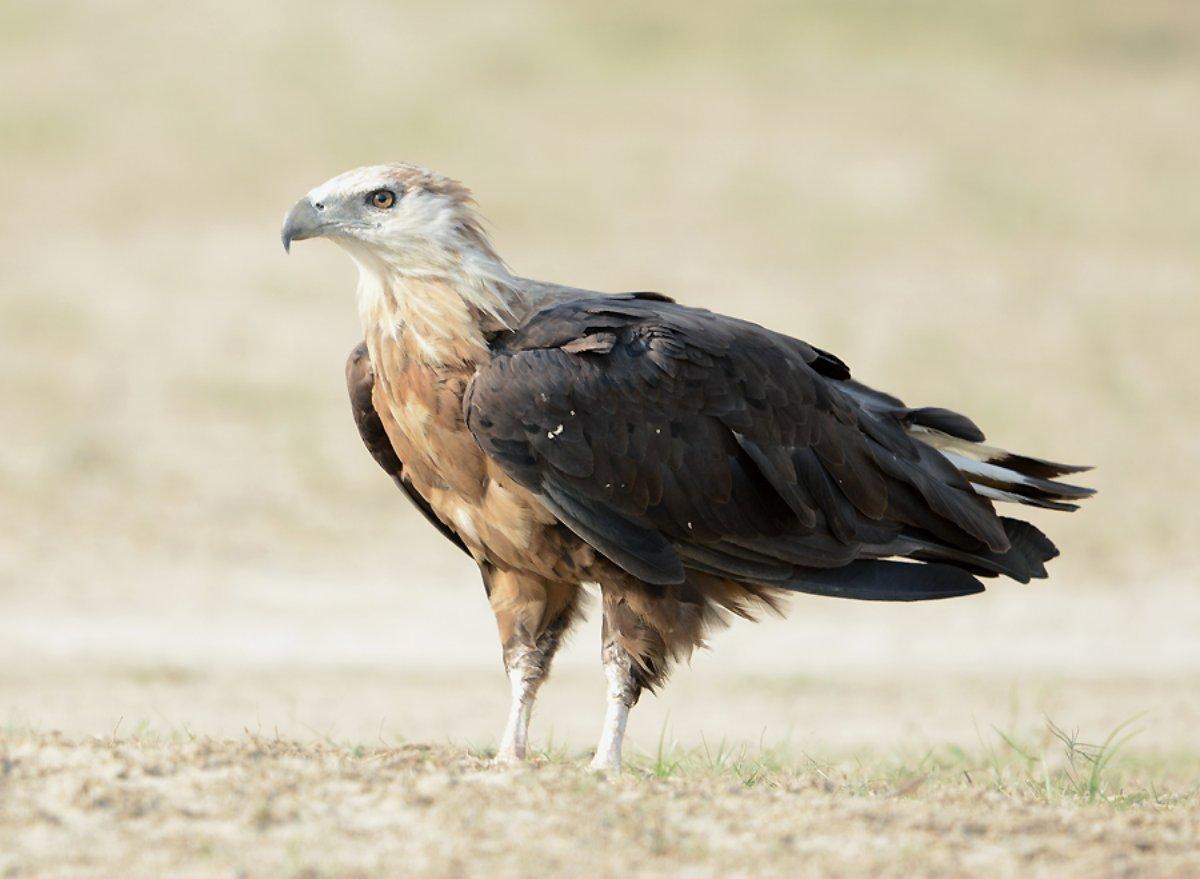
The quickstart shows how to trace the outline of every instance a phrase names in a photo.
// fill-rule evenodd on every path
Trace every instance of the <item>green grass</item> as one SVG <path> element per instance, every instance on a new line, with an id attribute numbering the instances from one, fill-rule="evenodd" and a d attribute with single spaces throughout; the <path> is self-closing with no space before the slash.
<path id="1" fill-rule="evenodd" d="M 947 742 L 920 749 L 901 747 L 891 752 L 857 752 L 841 756 L 815 757 L 798 750 L 790 741 L 773 744 L 702 740 L 700 746 L 684 747 L 672 741 L 664 724 L 655 751 L 626 755 L 626 775 L 648 779 L 726 779 L 748 787 L 761 786 L 787 787 L 810 784 L 852 796 L 909 796 L 930 788 L 985 788 L 1007 797 L 1050 805 L 1102 805 L 1118 809 L 1139 806 L 1170 806 L 1194 801 L 1200 786 L 1196 781 L 1200 754 L 1160 755 L 1128 748 L 1140 731 L 1141 715 L 1118 725 L 1093 742 L 1046 717 L 1043 728 L 1017 732 L 995 728 L 971 747 Z M 583 759 L 560 748 L 539 752 L 539 758 L 553 764 Z"/>
<path id="2" fill-rule="evenodd" d="M 1200 752 L 1161 753 L 1132 748 L 1146 715 L 1138 715 L 1092 737 L 1047 717 L 1042 726 L 1020 730 L 993 728 L 971 745 L 947 742 L 926 746 L 902 745 L 890 750 L 859 750 L 846 753 L 810 754 L 788 739 L 772 743 L 701 739 L 700 745 L 684 746 L 673 740 L 665 722 L 653 751 L 627 750 L 620 783 L 729 783 L 743 787 L 793 791 L 807 789 L 859 798 L 922 797 L 938 792 L 988 792 L 1013 801 L 1063 807 L 1169 808 L 1200 803 Z M 119 723 L 105 740 L 151 748 L 180 745 L 201 741 L 190 729 L 144 719 L 134 723 Z M 345 742 L 331 733 L 311 730 L 321 747 L 350 762 L 387 761 L 413 745 L 381 738 L 374 742 Z M 578 769 L 587 787 L 605 782 L 585 769 L 589 754 L 551 739 L 532 752 L 531 768 Z M 0 750 L 37 739 L 41 733 L 25 724 L 12 722 L 0 727 Z M 456 751 L 486 770 L 495 748 L 486 745 L 451 743 L 430 752 Z M 260 748 L 293 747 L 293 742 L 247 730 L 248 741 Z"/>

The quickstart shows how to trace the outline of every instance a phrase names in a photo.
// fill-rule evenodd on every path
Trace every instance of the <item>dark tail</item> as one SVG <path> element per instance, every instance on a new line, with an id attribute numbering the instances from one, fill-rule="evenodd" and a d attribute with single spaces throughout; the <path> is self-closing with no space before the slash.
<path id="1" fill-rule="evenodd" d="M 1091 468 L 1085 466 L 1067 465 L 1010 452 L 936 431 L 921 430 L 913 435 L 938 449 L 963 475 L 976 493 L 991 499 L 1065 511 L 1077 510 L 1079 502 L 1095 494 L 1094 489 L 1059 481 L 1057 477 L 1084 472 Z"/>
<path id="2" fill-rule="evenodd" d="M 983 592 L 985 587 L 967 571 L 962 568 L 940 563 L 915 563 L 885 560 L 857 560 L 841 568 L 821 569 L 805 569 L 786 582 L 774 584 L 787 590 L 825 596 L 876 601 L 919 601 L 957 597 Z"/>
<path id="3" fill-rule="evenodd" d="M 984 549 L 972 552 L 938 543 L 933 538 L 903 537 L 909 551 L 905 554 L 913 562 L 861 559 L 839 568 L 817 569 L 799 569 L 793 577 L 778 585 L 788 590 L 826 596 L 879 601 L 920 601 L 956 597 L 985 591 L 976 576 L 990 577 L 1004 575 L 1023 583 L 1047 577 L 1045 563 L 1059 554 L 1055 545 L 1035 526 L 1020 520 L 1003 517 L 1002 522 L 1011 545 L 1004 553 Z"/>
<path id="4" fill-rule="evenodd" d="M 1004 517 L 1001 521 L 1011 546 L 1005 552 L 994 552 L 985 547 L 971 552 L 938 542 L 932 538 L 915 535 L 902 537 L 911 547 L 903 555 L 917 560 L 950 563 L 982 576 L 1004 575 L 1023 583 L 1047 577 L 1045 563 L 1059 555 L 1058 549 L 1044 533 L 1028 522 Z"/>

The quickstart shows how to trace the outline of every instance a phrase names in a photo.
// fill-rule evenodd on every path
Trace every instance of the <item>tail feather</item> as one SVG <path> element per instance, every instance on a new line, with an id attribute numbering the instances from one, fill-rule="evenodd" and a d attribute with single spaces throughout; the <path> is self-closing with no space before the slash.
<path id="1" fill-rule="evenodd" d="M 964 596 L 984 591 L 984 587 L 969 571 L 947 564 L 861 559 L 839 568 L 821 569 L 803 569 L 786 582 L 770 584 L 792 591 L 834 597 L 876 601 L 922 601 Z"/>
<path id="2" fill-rule="evenodd" d="M 1078 508 L 1077 502 L 1094 495 L 1094 489 L 1059 481 L 1055 477 L 1091 470 L 1088 466 L 1068 465 L 1028 456 L 1015 454 L 999 448 L 968 440 L 923 426 L 910 426 L 910 434 L 941 452 L 971 484 L 976 493 L 995 500 L 1008 501 L 1050 509 L 1070 511 Z"/>
<path id="3" fill-rule="evenodd" d="M 983 487 L 1014 495 L 1020 503 L 1032 502 L 1035 506 L 1040 501 L 1054 503 L 1056 509 L 1074 509 L 1078 506 L 1072 502 L 1089 497 L 1095 493 L 1093 489 L 1034 476 L 987 461 L 975 460 L 958 452 L 943 449 L 942 453 L 967 479 L 977 489 Z"/>
<path id="4" fill-rule="evenodd" d="M 1017 454 L 990 447 L 984 447 L 989 453 L 988 462 L 1004 468 L 1017 471 L 1026 475 L 1048 479 L 1053 479 L 1059 476 L 1086 472 L 1094 468 L 1089 465 L 1068 465 L 1030 456 Z"/>
<path id="5" fill-rule="evenodd" d="M 1047 577 L 1045 563 L 1060 555 L 1057 546 L 1037 527 L 1025 521 L 1004 517 L 1002 521 L 1011 543 L 1011 548 L 1006 555 L 1014 560 L 1018 558 L 1023 559 L 1031 572 L 1030 576 L 1038 579 Z"/>
<path id="6" fill-rule="evenodd" d="M 1020 495 L 1016 493 L 977 483 L 972 483 L 972 487 L 975 493 L 987 498 L 1006 502 L 1023 504 L 1051 510 L 1068 512 L 1078 509 L 1078 504 L 1057 501 Z"/>
<path id="7" fill-rule="evenodd" d="M 996 552 L 983 548 L 973 551 L 947 545 L 931 538 L 918 535 L 906 535 L 909 545 L 906 556 L 919 560 L 946 562 L 962 566 L 980 576 L 1004 575 L 1024 584 L 1033 579 L 1044 579 L 1047 575 L 1045 563 L 1058 555 L 1059 551 L 1050 539 L 1036 527 L 1025 521 L 1005 517 L 1001 519 L 1011 547 L 1003 552 Z"/>

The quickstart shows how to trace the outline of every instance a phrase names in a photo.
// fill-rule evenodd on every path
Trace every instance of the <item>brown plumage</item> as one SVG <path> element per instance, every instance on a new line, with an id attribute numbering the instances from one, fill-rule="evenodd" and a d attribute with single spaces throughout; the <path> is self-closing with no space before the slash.
<path id="1" fill-rule="evenodd" d="M 430 505 L 405 476 L 403 464 L 394 449 L 372 400 L 374 385 L 374 374 L 365 343 L 359 343 L 352 351 L 347 360 L 345 371 L 353 418 L 363 442 L 371 456 L 409 498 L 428 522 L 461 550 L 470 554 L 461 538 L 438 517 Z"/>
<path id="2" fill-rule="evenodd" d="M 284 243 L 322 234 L 349 250 L 360 268 L 359 307 L 365 338 L 347 363 L 347 380 L 356 424 L 369 451 L 436 528 L 478 562 L 497 621 L 514 704 L 499 755 L 522 759 L 533 700 L 563 635 L 578 616 L 584 584 L 599 583 L 603 615 L 602 656 L 609 683 L 609 708 L 594 767 L 617 767 L 627 711 L 642 690 L 663 682 L 672 660 L 686 656 L 727 612 L 748 618 L 789 591 L 874 600 L 921 600 L 970 594 L 984 589 L 977 578 L 1004 575 L 1021 582 L 1043 576 L 1056 547 L 1031 524 L 996 514 L 992 499 L 1067 510 L 1092 492 L 1055 479 L 1080 469 L 983 446 L 983 434 L 968 418 L 940 408 L 913 408 L 853 380 L 842 360 L 813 346 L 750 323 L 680 305 L 658 294 L 605 295 L 513 277 L 489 245 L 465 187 L 422 169 L 397 164 L 349 172 L 312 191 L 285 219 Z"/>

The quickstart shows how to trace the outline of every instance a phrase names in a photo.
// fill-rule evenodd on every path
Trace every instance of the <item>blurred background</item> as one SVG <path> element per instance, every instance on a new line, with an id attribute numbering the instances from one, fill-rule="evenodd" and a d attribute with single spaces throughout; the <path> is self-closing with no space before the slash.
<path id="1" fill-rule="evenodd" d="M 1078 514 L 1035 517 L 1064 550 L 1047 584 L 998 584 L 976 599 L 902 609 L 798 597 L 788 620 L 735 626 L 634 716 L 634 738 L 791 738 L 817 750 L 969 736 L 982 724 L 1055 718 L 1096 730 L 1149 710 L 1148 748 L 1183 747 L 1200 718 L 1200 357 L 1200 7 L 1186 0 L 653 3 L 280 3 L 6 0 L 0 7 L 0 405 L 0 722 L 104 734 L 123 723 L 218 734 L 257 729 L 305 737 L 497 741 L 507 698 L 492 621 L 473 567 L 420 520 L 360 447 L 344 395 L 342 359 L 359 338 L 350 260 L 322 242 L 283 253 L 277 236 L 282 213 L 306 190 L 350 166 L 407 160 L 459 177 L 475 190 L 499 249 L 517 273 L 602 290 L 650 289 L 786 331 L 840 354 L 859 378 L 921 404 L 967 411 L 997 445 L 1094 466 L 1099 496 Z M 539 710 L 535 738 L 586 747 L 600 722 L 596 614 L 570 646 Z"/>

